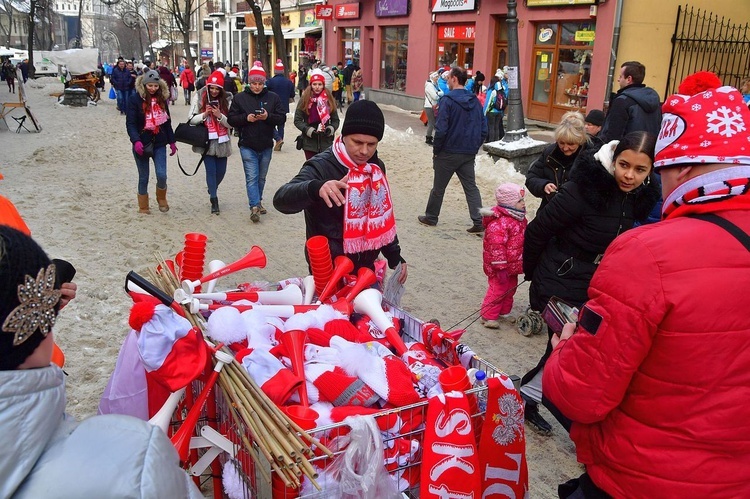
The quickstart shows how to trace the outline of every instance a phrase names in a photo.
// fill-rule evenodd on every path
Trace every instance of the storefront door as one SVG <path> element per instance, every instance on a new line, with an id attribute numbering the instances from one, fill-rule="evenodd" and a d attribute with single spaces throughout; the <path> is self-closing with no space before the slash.
<path id="1" fill-rule="evenodd" d="M 438 29 L 438 40 L 437 67 L 451 66 L 455 65 L 466 69 L 470 76 L 473 74 L 474 44 L 475 29 L 473 25 L 441 25 Z"/>
<path id="2" fill-rule="evenodd" d="M 591 46 L 594 42 L 594 24 L 590 22 L 579 22 L 575 23 L 543 24 L 537 25 L 533 57 L 533 72 L 531 76 L 531 88 L 528 118 L 557 124 L 565 112 L 575 110 L 585 113 L 586 109 L 592 54 Z"/>

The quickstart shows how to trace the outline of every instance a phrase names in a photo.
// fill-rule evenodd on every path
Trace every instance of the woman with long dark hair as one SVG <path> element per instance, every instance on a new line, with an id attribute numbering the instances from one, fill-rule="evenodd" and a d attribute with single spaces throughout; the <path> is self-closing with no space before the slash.
<path id="1" fill-rule="evenodd" d="M 303 91 L 294 116 L 294 125 L 302 132 L 303 148 L 306 160 L 325 150 L 333 144 L 335 133 L 339 126 L 340 121 L 336 108 L 336 103 L 332 94 L 325 86 L 325 77 L 322 71 L 315 69 L 311 73 L 309 86 Z"/>
<path id="2" fill-rule="evenodd" d="M 214 71 L 206 81 L 206 86 L 200 89 L 194 97 L 190 111 L 190 124 L 195 125 L 202 123 L 208 128 L 209 146 L 207 151 L 198 147 L 193 147 L 193 151 L 200 154 L 205 153 L 204 159 L 206 174 L 206 180 L 211 206 L 211 213 L 218 215 L 220 211 L 217 190 L 226 173 L 227 159 L 231 154 L 230 127 L 227 117 L 232 95 L 224 90 L 224 77 L 220 71 Z"/>

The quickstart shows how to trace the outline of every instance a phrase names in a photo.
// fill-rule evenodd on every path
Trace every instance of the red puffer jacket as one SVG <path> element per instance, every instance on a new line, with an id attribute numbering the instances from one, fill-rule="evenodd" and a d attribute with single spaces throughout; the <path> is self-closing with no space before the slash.
<path id="1" fill-rule="evenodd" d="M 519 220 L 512 217 L 505 208 L 498 206 L 488 208 L 482 208 L 479 213 L 483 215 L 483 224 L 485 228 L 483 247 L 483 270 L 488 277 L 501 270 L 507 270 L 509 275 L 517 275 L 523 273 L 522 259 L 524 240 L 524 234 L 527 224 L 527 219 Z M 504 262 L 494 264 L 491 262 Z"/>
<path id="2" fill-rule="evenodd" d="M 624 233 L 612 243 L 591 282 L 588 301 L 580 313 L 577 332 L 554 349 L 545 367 L 543 380 L 544 394 L 562 413 L 574 421 L 571 432 L 578 458 L 596 484 L 614 497 L 649 497 L 672 498 L 701 497 L 750 498 L 750 317 L 747 292 L 750 288 L 750 252 L 723 228 L 705 221 L 680 216 Z M 711 209 L 750 234 L 750 195 L 737 199 L 702 205 L 700 211 Z"/>

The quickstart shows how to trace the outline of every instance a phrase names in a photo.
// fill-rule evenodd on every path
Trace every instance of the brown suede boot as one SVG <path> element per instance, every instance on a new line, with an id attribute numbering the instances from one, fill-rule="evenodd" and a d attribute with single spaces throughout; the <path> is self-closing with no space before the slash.
<path id="1" fill-rule="evenodd" d="M 157 187 L 156 192 L 156 197 L 160 212 L 165 212 L 169 211 L 169 206 L 166 197 L 167 189 L 161 189 Z"/>
<path id="2" fill-rule="evenodd" d="M 142 195 L 138 194 L 137 199 L 138 199 L 139 213 L 150 214 L 149 201 L 149 194 Z"/>

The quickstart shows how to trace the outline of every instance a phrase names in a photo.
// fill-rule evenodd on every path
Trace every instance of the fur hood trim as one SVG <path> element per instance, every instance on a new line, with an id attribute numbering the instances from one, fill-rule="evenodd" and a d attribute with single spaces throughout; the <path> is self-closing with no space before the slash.
<path id="1" fill-rule="evenodd" d="M 603 210 L 612 199 L 620 199 L 620 195 L 635 196 L 634 215 L 637 221 L 645 219 L 661 196 L 661 190 L 658 183 L 654 179 L 653 171 L 647 180 L 648 184 L 644 184 L 627 194 L 621 193 L 613 174 L 594 156 L 599 152 L 594 148 L 590 148 L 581 152 L 575 163 L 570 175 L 570 180 L 577 184 L 581 195 L 585 201 L 598 210 Z M 611 143 L 603 145 L 602 149 L 610 147 Z"/>
<path id="2" fill-rule="evenodd" d="M 143 80 L 144 75 L 141 75 L 136 78 L 135 87 L 136 91 L 142 99 L 146 99 L 147 93 Z M 159 82 L 161 92 L 164 98 L 168 102 L 170 99 L 170 91 L 168 87 L 166 82 L 162 79 L 160 79 Z"/>
<path id="3" fill-rule="evenodd" d="M 497 215 L 494 210 L 494 207 L 481 207 L 479 211 L 479 214 L 484 217 L 496 217 Z"/>

